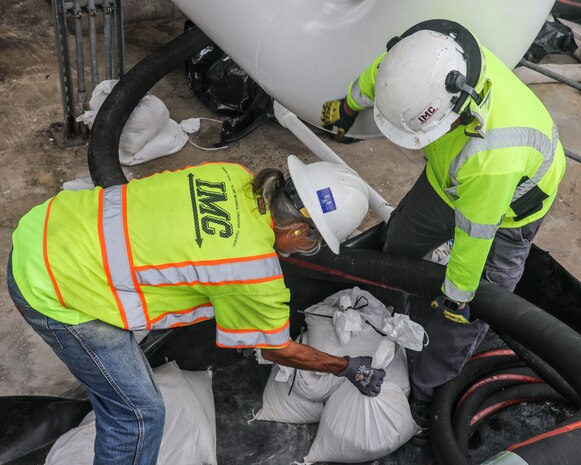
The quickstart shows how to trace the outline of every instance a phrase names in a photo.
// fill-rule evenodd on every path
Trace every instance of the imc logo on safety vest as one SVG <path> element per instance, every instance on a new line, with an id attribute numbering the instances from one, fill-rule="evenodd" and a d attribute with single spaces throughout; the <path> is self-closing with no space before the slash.
<path id="1" fill-rule="evenodd" d="M 214 236 L 217 235 L 222 238 L 230 238 L 233 234 L 233 229 L 230 213 L 218 204 L 228 201 L 228 197 L 225 182 L 216 182 L 206 181 L 196 178 L 191 172 L 188 176 L 190 196 L 191 201 L 195 232 L 195 241 L 200 248 L 203 242 L 202 233 Z"/>

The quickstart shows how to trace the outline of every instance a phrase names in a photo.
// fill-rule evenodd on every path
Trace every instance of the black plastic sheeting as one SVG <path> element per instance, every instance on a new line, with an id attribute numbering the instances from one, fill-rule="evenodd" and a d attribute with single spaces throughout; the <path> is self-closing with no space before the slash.
<path id="1" fill-rule="evenodd" d="M 208 38 L 209 44 L 194 48 L 198 51 L 186 61 L 186 75 L 188 84 L 192 93 L 196 96 L 210 109 L 217 114 L 231 116 L 231 118 L 223 122 L 220 137 L 220 142 L 213 145 L 221 146 L 240 139 L 265 122 L 273 115 L 273 99 L 241 68 L 225 53 L 214 43 Z M 185 24 L 185 30 L 198 29 L 192 21 L 188 20 Z"/>
<path id="2" fill-rule="evenodd" d="M 0 397 L 0 464 L 15 464 L 22 465 L 43 464 L 45 457 L 55 440 L 68 430 L 78 425 L 91 408 L 89 401 L 71 400 L 55 397 L 31 396 Z"/>
<path id="3" fill-rule="evenodd" d="M 526 53 L 524 58 L 534 63 L 538 63 L 542 58 L 549 54 L 565 54 L 572 55 L 577 48 L 571 28 L 560 22 L 556 17 L 551 20 L 546 20 L 541 30 Z"/>

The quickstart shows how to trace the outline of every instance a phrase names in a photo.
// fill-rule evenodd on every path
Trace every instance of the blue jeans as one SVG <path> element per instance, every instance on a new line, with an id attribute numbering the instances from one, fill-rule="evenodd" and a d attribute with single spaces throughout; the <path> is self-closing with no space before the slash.
<path id="1" fill-rule="evenodd" d="M 164 428 L 165 408 L 161 395 L 152 377 L 151 369 L 132 333 L 97 320 L 75 325 L 63 324 L 42 314 L 31 307 L 21 293 L 13 277 L 10 257 L 8 264 L 8 291 L 17 308 L 24 318 L 65 364 L 73 374 L 85 387 L 96 415 L 96 432 L 94 465 L 156 465 L 157 458 Z"/>

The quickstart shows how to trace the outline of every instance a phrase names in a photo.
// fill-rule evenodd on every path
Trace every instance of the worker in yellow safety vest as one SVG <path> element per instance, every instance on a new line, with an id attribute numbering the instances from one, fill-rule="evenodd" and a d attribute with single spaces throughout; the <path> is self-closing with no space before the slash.
<path id="1" fill-rule="evenodd" d="M 256 177 L 240 164 L 209 163 L 172 172 L 168 171 L 121 185 L 82 191 L 62 191 L 24 216 L 13 234 L 13 245 L 8 268 L 8 290 L 20 313 L 85 387 L 96 415 L 95 465 L 155 465 L 164 427 L 164 403 L 150 373 L 149 365 L 132 332 L 139 330 L 164 329 L 194 324 L 212 318 L 216 324 L 216 345 L 226 348 L 261 348 L 264 359 L 299 369 L 327 372 L 346 377 L 366 396 L 378 395 L 385 371 L 371 368 L 371 357 L 337 357 L 289 340 L 289 291 L 286 287 L 277 254 L 315 253 L 324 241 L 337 254 L 340 241 L 353 232 L 368 211 L 368 189 L 359 176 L 347 166 L 321 161 L 307 166 L 293 155 L 288 160 L 290 176 L 286 181 L 280 169 L 263 169 Z"/>
<path id="2" fill-rule="evenodd" d="M 387 51 L 375 60 L 349 87 L 346 98 L 323 103 L 321 122 L 328 129 L 337 127 L 337 138 L 341 139 L 353 124 L 359 111 L 373 107 L 376 124 L 384 135 L 395 144 L 410 149 L 423 149 L 428 164 L 415 184 L 394 211 L 384 232 L 384 252 L 427 258 L 435 248 L 453 239 L 453 245 L 440 293 L 431 304 L 438 312 L 426 327 L 430 343 L 416 358 L 411 377 L 414 397 L 420 404 L 430 402 L 434 388 L 455 377 L 486 333 L 488 325 L 471 318 L 469 304 L 477 290 L 481 277 L 512 291 L 521 278 L 531 243 L 554 200 L 565 169 L 565 159 L 555 123 L 539 99 L 493 54 L 488 50 L 462 25 L 449 20 L 429 20 L 418 24 L 387 43 Z"/>

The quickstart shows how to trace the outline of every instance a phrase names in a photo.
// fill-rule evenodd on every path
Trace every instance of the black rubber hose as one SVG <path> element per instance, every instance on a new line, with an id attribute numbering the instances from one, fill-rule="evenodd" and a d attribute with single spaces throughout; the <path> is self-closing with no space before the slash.
<path id="1" fill-rule="evenodd" d="M 578 465 L 580 461 L 581 425 L 581 411 L 577 413 L 565 421 L 561 423 L 558 427 L 522 442 L 508 447 L 507 450 L 511 451 L 519 456 L 529 465 Z"/>
<path id="2" fill-rule="evenodd" d="M 473 359 L 467 363 L 458 376 L 436 390 L 431 409 L 431 445 L 438 464 L 453 465 L 460 465 L 471 464 L 468 456 L 459 447 L 455 437 L 451 422 L 452 413 L 457 400 L 461 393 L 475 381 L 493 370 L 522 366 L 522 362 L 514 355 L 492 355 Z"/>
<path id="3" fill-rule="evenodd" d="M 90 174 L 95 185 L 103 188 L 128 182 L 121 168 L 118 155 L 119 141 L 125 123 L 138 103 L 155 84 L 177 66 L 184 63 L 187 59 L 201 48 L 211 44 L 210 39 L 197 28 L 192 28 L 145 58 L 123 76 L 106 99 L 99 110 L 91 130 L 88 148 L 88 159 Z"/>
<path id="4" fill-rule="evenodd" d="M 513 294 L 505 291 L 490 283 L 482 281 L 475 299 L 475 305 L 477 309 L 477 315 L 500 332 L 522 344 L 556 370 L 578 395 L 581 393 L 581 335 L 559 320 L 546 312 Z"/>
<path id="5" fill-rule="evenodd" d="M 577 407 L 581 407 L 581 401 L 580 397 L 562 377 L 559 373 L 539 357 L 517 341 L 499 332 L 500 336 L 513 351 L 546 382 L 564 397 L 572 404 Z"/>
<path id="6" fill-rule="evenodd" d="M 526 262 L 524 273 L 516 288 L 515 293 L 550 313 L 579 332 L 581 332 L 581 283 L 546 251 L 540 249 L 533 244 Z"/>
<path id="7" fill-rule="evenodd" d="M 470 427 L 472 418 L 479 407 L 490 395 L 502 389 L 527 382 L 531 383 L 533 382 L 542 383 L 542 380 L 529 368 L 514 369 L 490 372 L 470 386 L 458 401 L 452 416 L 452 424 L 456 441 L 461 450 L 466 454 L 468 453 L 468 440 L 470 436 Z"/>
<path id="8" fill-rule="evenodd" d="M 560 394 L 550 386 L 545 383 L 524 383 L 512 386 L 496 391 L 483 401 L 479 407 L 473 412 L 470 435 L 476 430 L 481 423 L 495 413 L 503 409 L 520 403 L 537 401 L 554 402 L 569 406 L 569 402 Z"/>

